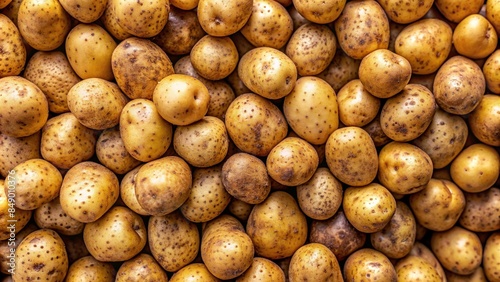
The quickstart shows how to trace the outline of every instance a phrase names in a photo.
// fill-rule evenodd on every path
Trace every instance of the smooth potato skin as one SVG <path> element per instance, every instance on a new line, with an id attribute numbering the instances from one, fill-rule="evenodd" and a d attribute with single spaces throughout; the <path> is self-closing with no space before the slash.
<path id="1" fill-rule="evenodd" d="M 0 47 L 3 51 L 0 55 L 0 61 L 4 62 L 0 67 L 0 78 L 2 77 L 14 75 L 19 75 L 24 68 L 26 63 L 27 55 L 26 49 L 24 45 L 22 36 L 17 26 L 4 14 L 0 14 L 0 37 L 2 40 Z"/>
<path id="2" fill-rule="evenodd" d="M 41 131 L 39 131 L 34 134 L 26 137 L 17 138 L 9 136 L 3 133 L 0 133 L 0 175 L 5 178 L 9 173 L 9 171 L 17 165 L 27 160 L 32 159 L 41 158 L 40 147 Z"/>
<path id="3" fill-rule="evenodd" d="M 170 10 L 169 0 L 164 0 L 144 2 L 140 2 L 129 0 L 109 0 L 115 2 L 114 10 L 116 21 L 124 31 L 138 37 L 148 38 L 157 35 L 163 28 L 168 20 L 168 14 Z"/>
<path id="4" fill-rule="evenodd" d="M 129 282 L 150 281 L 167 282 L 168 278 L 166 273 L 151 255 L 141 253 L 132 259 L 125 262 L 121 265 L 116 274 L 116 282 Z"/>
<path id="5" fill-rule="evenodd" d="M 238 63 L 239 57 L 238 51 L 234 43 L 230 37 L 217 37 L 206 35 L 197 41 L 190 51 L 190 57 L 192 65 L 198 74 L 208 80 L 220 80 L 225 78 L 231 74 L 236 68 Z"/>
<path id="6" fill-rule="evenodd" d="M 268 281 L 285 282 L 285 276 L 284 272 L 276 263 L 271 260 L 265 258 L 259 257 L 254 257 L 252 264 L 246 271 L 235 280 L 237 282 L 263 281 Z"/>
<path id="7" fill-rule="evenodd" d="M 476 108 L 470 113 L 468 121 L 469 127 L 475 137 L 485 144 L 492 146 L 500 146 L 500 124 L 499 120 L 500 114 L 500 96 L 491 94 L 486 94 Z"/>
<path id="8" fill-rule="evenodd" d="M 397 275 L 398 281 L 422 281 L 439 282 L 443 280 L 439 275 L 435 268 L 427 261 L 424 258 L 410 255 L 398 261 L 395 267 Z"/>
<path id="9" fill-rule="evenodd" d="M 466 205 L 459 219 L 460 225 L 469 230 L 476 232 L 492 232 L 500 228 L 500 211 L 496 209 L 500 202 L 500 189 L 496 187 L 491 187 L 485 191 L 477 193 L 465 193 Z"/>
<path id="10" fill-rule="evenodd" d="M 341 123 L 347 126 L 353 126 L 362 127 L 370 123 L 374 119 L 375 119 L 379 111 L 381 102 L 380 99 L 374 96 L 366 89 L 365 84 L 362 83 L 360 79 L 353 79 L 345 84 L 337 93 L 337 97 L 339 112 L 339 118 Z"/>
<path id="11" fill-rule="evenodd" d="M 345 6 L 346 2 L 345 0 L 339 0 L 324 2 L 319 1 L 315 1 L 293 0 L 293 6 L 297 11 L 301 15 L 307 20 L 315 23 L 322 24 L 326 24 L 334 22 L 340 15 L 343 10 Z"/>
<path id="12" fill-rule="evenodd" d="M 49 228 L 54 230 L 62 235 L 68 235 L 68 236 L 80 234 L 83 230 L 85 224 L 68 216 L 62 209 L 59 198 L 55 198 L 55 199 L 49 202 L 44 204 L 35 210 L 33 214 L 33 218 L 36 224 L 41 228 Z"/>
<path id="13" fill-rule="evenodd" d="M 172 282 L 193 282 L 200 281 L 213 282 L 217 282 L 222 281 L 217 278 L 212 274 L 210 272 L 207 268 L 204 263 L 192 263 L 182 268 L 178 271 L 174 273 L 171 277 L 169 281 Z"/>
<path id="14" fill-rule="evenodd" d="M 288 271 L 289 273 L 289 281 L 304 281 L 309 279 L 313 279 L 313 281 L 343 281 L 342 272 L 335 256 L 332 251 L 322 244 L 316 243 L 309 243 L 298 249 L 294 254 L 291 259 Z M 314 267 L 310 266 L 314 265 Z"/>
<path id="15" fill-rule="evenodd" d="M 378 1 L 385 11 L 390 20 L 397 23 L 402 24 L 408 24 L 413 22 L 425 16 L 426 14 L 431 8 L 433 6 L 434 0 L 418 1 L 412 0 L 408 0 L 401 2 L 396 1 L 392 0 L 382 0 Z"/>
<path id="16" fill-rule="evenodd" d="M 500 266 L 499 260 L 497 255 L 500 250 L 500 232 L 497 231 L 491 234 L 488 238 L 486 242 L 484 247 L 483 258 L 483 264 L 484 272 L 489 281 L 500 281 L 500 274 L 499 270 Z"/>
<path id="17" fill-rule="evenodd" d="M 224 0 L 199 0 L 197 8 L 197 13 L 200 24 L 205 32 L 213 36 L 227 36 L 235 33 L 241 29 L 245 25 L 252 13 L 252 7 L 253 1 L 249 0 L 240 0 L 228 2 Z"/>
<path id="18" fill-rule="evenodd" d="M 479 14 L 472 14 L 461 20 L 454 30 L 453 35 L 453 43 L 458 53 L 472 59 L 482 59 L 487 57 L 497 49 L 498 35 L 493 25 L 483 16 Z"/>
<path id="19" fill-rule="evenodd" d="M 364 248 L 355 252 L 347 258 L 343 267 L 343 273 L 346 281 L 361 281 L 368 276 L 372 279 L 379 279 L 383 281 L 397 282 L 397 276 L 396 271 L 390 260 L 382 253 L 373 249 Z"/>
<path id="20" fill-rule="evenodd" d="M 109 282 L 115 281 L 116 271 L 111 263 L 107 262 L 103 262 L 96 260 L 93 256 L 88 255 L 81 258 L 72 263 L 69 268 L 65 281 L 68 282 L 90 281 Z"/>

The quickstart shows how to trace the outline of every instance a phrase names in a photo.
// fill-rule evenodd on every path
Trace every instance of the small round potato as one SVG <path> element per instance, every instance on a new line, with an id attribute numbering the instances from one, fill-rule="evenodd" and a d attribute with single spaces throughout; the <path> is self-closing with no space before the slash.
<path id="1" fill-rule="evenodd" d="M 116 278 L 115 282 L 135 282 L 150 281 L 167 282 L 168 278 L 165 271 L 151 255 L 143 253 L 123 263 L 118 270 L 116 274 Z"/>
<path id="2" fill-rule="evenodd" d="M 288 272 L 289 281 L 307 281 L 311 279 L 313 281 L 343 281 L 342 272 L 337 259 L 332 251 L 321 243 L 308 243 L 297 250 L 293 255 L 291 259 Z"/>
<path id="3" fill-rule="evenodd" d="M 317 75 L 317 77 L 321 78 L 332 86 L 336 93 L 348 82 L 354 79 L 358 78 L 359 66 L 361 60 L 357 60 L 350 57 L 341 49 L 337 49 L 334 58 L 330 64 L 324 71 Z"/>
<path id="4" fill-rule="evenodd" d="M 61 206 L 59 197 L 49 202 L 42 205 L 35 210 L 33 214 L 33 218 L 38 227 L 42 228 L 49 228 L 57 232 L 61 235 L 66 235 L 70 236 L 79 234 L 84 230 L 85 223 L 79 221 L 68 216 L 64 211 Z"/>
<path id="5" fill-rule="evenodd" d="M 498 253 L 500 253 L 500 233 L 498 231 L 491 234 L 488 238 L 485 244 L 484 249 L 482 263 L 483 261 L 484 272 L 489 281 L 500 281 L 500 262 L 498 257 Z"/>
<path id="6" fill-rule="evenodd" d="M 497 71 L 500 67 L 500 50 L 496 50 L 488 57 L 484 63 L 482 70 L 485 80 L 487 88 L 491 93 L 496 94 L 500 94 L 500 75 Z"/>
<path id="7" fill-rule="evenodd" d="M 385 11 L 389 19 L 396 23 L 403 24 L 409 24 L 418 20 L 426 15 L 426 14 L 431 8 L 433 6 L 434 0 L 419 1 L 413 0 L 408 0 L 401 2 L 394 0 L 384 0 L 379 2 L 380 4 Z"/>
<path id="8" fill-rule="evenodd" d="M 361 127 L 366 125 L 372 121 L 377 115 L 379 111 L 381 102 L 380 99 L 372 95 L 366 88 L 360 79 L 355 79 L 348 82 L 338 91 L 337 96 L 339 111 L 339 118 L 342 123 L 347 126 L 354 126 Z"/>
<path id="9" fill-rule="evenodd" d="M 459 221 L 458 221 L 461 226 L 473 232 L 492 232 L 500 229 L 500 211 L 498 207 L 500 204 L 500 188 L 492 187 L 485 191 L 476 193 L 464 193 L 465 195 L 466 204 L 464 210 L 460 216 Z"/>
<path id="10" fill-rule="evenodd" d="M 103 25 L 108 32 L 114 37 L 119 40 L 124 40 L 129 37 L 134 36 L 126 31 L 123 27 L 118 24 L 116 12 L 116 7 L 118 4 L 118 0 L 107 0 L 107 6 L 103 14 L 100 19 L 102 21 Z"/>
<path id="11" fill-rule="evenodd" d="M 111 282 L 115 282 L 116 271 L 111 263 L 107 262 L 102 262 L 89 255 L 80 258 L 71 264 L 68 270 L 67 276 L 64 281 L 67 282 L 77 282 L 83 280 L 88 281 Z"/>
<path id="12" fill-rule="evenodd" d="M 315 0 L 313 1 L 301 0 L 293 0 L 293 6 L 297 11 L 301 15 L 309 21 L 320 24 L 326 24 L 334 22 L 340 15 L 343 10 L 345 6 L 346 2 L 345 0 L 323 1 L 319 1 Z"/>
<path id="13" fill-rule="evenodd" d="M 410 255 L 400 260 L 396 263 L 395 268 L 397 275 L 397 281 L 417 281 L 438 282 L 442 282 L 442 278 L 434 267 L 425 259 L 421 257 L 417 256 Z"/>
<path id="14" fill-rule="evenodd" d="M 41 131 L 39 131 L 32 135 L 25 137 L 18 138 L 12 137 L 0 132 L 0 175 L 5 178 L 6 178 L 12 168 L 21 163 L 30 159 L 38 159 L 42 158 L 40 152 L 40 145 Z"/>
<path id="15" fill-rule="evenodd" d="M 121 201 L 125 204 L 125 206 L 129 208 L 133 211 L 141 215 L 146 216 L 150 214 L 139 204 L 135 191 L 136 181 L 136 177 L 138 172 L 142 165 L 140 165 L 127 173 L 123 177 L 120 183 L 120 197 Z"/>
<path id="16" fill-rule="evenodd" d="M 201 263 L 191 263 L 173 274 L 168 282 L 170 282 L 202 281 L 207 282 L 220 282 L 220 280 L 210 273 L 205 264 Z"/>
<path id="17" fill-rule="evenodd" d="M 480 102 L 476 109 L 469 114 L 468 121 L 469 126 L 474 136 L 482 142 L 491 146 L 500 146 L 500 95 L 486 94 Z"/>
<path id="18" fill-rule="evenodd" d="M 3 62 L 0 66 L 0 77 L 19 75 L 25 66 L 27 58 L 27 53 L 26 48 L 23 42 L 23 38 L 17 26 L 7 16 L 2 13 L 0 16 L 0 37 L 2 40 L 0 44 L 2 51 L 0 54 L 0 62 Z"/>
<path id="19" fill-rule="evenodd" d="M 190 55 L 191 63 L 198 74 L 206 79 L 213 80 L 221 80 L 228 76 L 236 69 L 239 58 L 238 52 L 235 45 L 230 37 L 216 37 L 209 35 L 205 35 L 191 48 Z"/>
<path id="20" fill-rule="evenodd" d="M 453 32 L 453 43 L 455 48 L 458 53 L 471 59 L 482 59 L 487 57 L 496 50 L 498 42 L 498 37 L 494 27 L 485 17 L 479 14 L 471 14 L 459 22 Z"/>
<path id="21" fill-rule="evenodd" d="M 115 11 L 116 21 L 126 32 L 139 37 L 152 37 L 158 34 L 164 27 L 167 22 L 170 9 L 169 1 L 165 0 L 138 2 L 135 0 L 108 0 L 111 1 L 116 1 L 114 7 Z"/>
<path id="22" fill-rule="evenodd" d="M 205 32 L 213 36 L 220 36 L 218 37 L 227 36 L 233 34 L 240 30 L 246 23 L 252 14 L 252 0 L 239 0 L 227 2 L 226 0 L 199 0 L 197 11 L 198 18 L 201 25 Z"/>
<path id="23" fill-rule="evenodd" d="M 124 174 L 128 172 L 137 166 L 142 163 L 140 161 L 132 157 L 128 152 L 121 137 L 119 127 L 114 127 L 105 130 L 100 134 L 95 147 L 97 157 L 100 163 L 117 174 Z"/>
<path id="24" fill-rule="evenodd" d="M 105 10 L 107 6 L 107 0 L 86 0 L 82 1 L 72 0 L 61 0 L 59 1 L 62 6 L 72 17 L 81 22 L 86 23 L 91 23 L 97 20 L 101 17 Z"/>
<path id="25" fill-rule="evenodd" d="M 251 282 L 266 281 L 285 282 L 285 274 L 283 270 L 276 263 L 271 260 L 265 258 L 259 257 L 254 257 L 252 264 L 243 274 L 236 278 L 235 282 Z"/>
<path id="26" fill-rule="evenodd" d="M 345 262 L 343 269 L 344 277 L 345 281 L 362 281 L 369 277 L 370 281 L 397 281 L 397 276 L 396 271 L 389 258 L 379 251 L 369 248 L 363 248 L 350 255 Z"/>
<path id="27" fill-rule="evenodd" d="M 6 180 L 1 179 L 0 182 L 0 234 L 0 240 L 6 240 L 10 239 L 12 235 L 17 235 L 30 221 L 32 217 L 32 210 L 26 210 L 16 209 L 14 214 L 14 218 L 12 218 L 8 208 L 10 208 L 12 212 L 12 203 L 9 202 L 9 198 L 15 198 L 15 180 L 12 175 L 7 176 Z M 15 230 L 11 230 L 11 224 L 13 223 L 8 220 L 15 220 Z M 9 240 L 4 242 L 10 242 Z"/>

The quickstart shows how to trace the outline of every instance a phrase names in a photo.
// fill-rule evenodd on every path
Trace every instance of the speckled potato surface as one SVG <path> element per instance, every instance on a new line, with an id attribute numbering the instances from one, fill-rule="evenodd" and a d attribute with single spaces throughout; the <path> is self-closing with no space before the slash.
<path id="1" fill-rule="evenodd" d="M 106 9 L 108 0 L 86 0 L 82 1 L 72 0 L 61 0 L 60 3 L 65 10 L 67 12 L 74 18 L 81 22 L 86 23 L 90 23 L 95 21 L 100 18 Z"/>
<path id="2" fill-rule="evenodd" d="M 498 230 L 500 227 L 500 212 L 497 208 L 500 201 L 500 189 L 496 187 L 492 187 L 482 192 L 474 193 L 464 193 L 466 204 L 464 210 L 460 216 L 459 221 L 460 225 L 465 228 L 474 232 L 488 232 Z"/>
<path id="3" fill-rule="evenodd" d="M 474 136 L 482 142 L 488 145 L 493 146 L 500 146 L 500 110 L 500 96 L 490 94 L 486 94 L 481 101 L 477 107 L 473 110 L 469 116 L 469 126 Z"/>
<path id="4" fill-rule="evenodd" d="M 121 265 L 116 274 L 116 282 L 130 282 L 134 281 L 138 282 L 143 281 L 150 281 L 167 282 L 168 278 L 166 273 L 151 255 L 146 254 L 142 253 L 132 259 L 125 262 Z"/>
<path id="5" fill-rule="evenodd" d="M 245 25 L 252 13 L 252 9 L 253 1 L 249 0 L 240 0 L 228 2 L 224 0 L 199 0 L 197 11 L 199 21 L 203 29 L 208 34 L 215 36 L 227 36 L 235 33 L 241 29 Z"/>
<path id="6" fill-rule="evenodd" d="M 339 109 L 339 118 L 341 123 L 347 126 L 352 126 L 363 127 L 375 119 L 379 111 L 381 102 L 380 99 L 374 96 L 366 89 L 365 84 L 362 83 L 360 79 L 353 79 L 345 84 L 337 93 L 337 101 Z"/>
<path id="7" fill-rule="evenodd" d="M 385 281 L 397 281 L 397 276 L 395 268 L 387 257 L 380 252 L 373 249 L 363 248 L 353 253 L 345 262 L 343 270 L 345 280 L 350 281 L 359 281 L 368 276 L 372 279 L 379 279 Z"/>
<path id="8" fill-rule="evenodd" d="M 70 265 L 65 281 L 70 282 L 75 282 L 83 280 L 91 281 L 110 282 L 115 281 L 116 271 L 111 263 L 98 261 L 93 257 L 88 255 L 78 259 Z"/>
<path id="9" fill-rule="evenodd" d="M 116 17 L 116 21 L 124 31 L 138 37 L 148 38 L 157 35 L 164 27 L 168 19 L 168 14 L 170 9 L 169 0 L 150 1 L 140 2 L 129 0 L 107 0 L 110 1 L 115 2 L 114 11 Z"/>
<path id="10" fill-rule="evenodd" d="M 10 18 L 3 14 L 0 14 L 0 37 L 2 40 L 0 47 L 3 51 L 0 55 L 0 77 L 15 75 L 19 75 L 23 69 L 27 58 L 27 54 L 20 31 Z"/>
<path id="11" fill-rule="evenodd" d="M 295 252 L 290 261 L 289 270 L 289 281 L 302 281 L 310 279 L 317 281 L 343 281 L 342 272 L 336 257 L 332 251 L 322 244 L 316 243 L 309 243 L 301 247 Z"/>

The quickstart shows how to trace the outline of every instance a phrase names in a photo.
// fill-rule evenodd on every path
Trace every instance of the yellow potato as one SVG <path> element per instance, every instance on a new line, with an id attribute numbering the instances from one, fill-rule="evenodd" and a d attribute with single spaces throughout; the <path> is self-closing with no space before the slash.
<path id="1" fill-rule="evenodd" d="M 116 17 L 116 21 L 126 32 L 139 37 L 152 37 L 158 34 L 163 28 L 168 20 L 168 14 L 170 10 L 169 0 L 138 2 L 134 0 L 108 0 L 111 1 L 116 1 L 114 5 L 114 13 Z"/>
<path id="2" fill-rule="evenodd" d="M 361 128 L 364 130 L 368 133 L 373 140 L 374 143 L 377 148 L 383 146 L 392 141 L 383 131 L 382 129 L 382 125 L 380 123 L 380 115 L 377 115 L 370 123 L 363 127 Z"/>
<path id="3" fill-rule="evenodd" d="M 141 215 L 145 216 L 150 214 L 139 204 L 135 191 L 136 181 L 136 177 L 139 170 L 142 166 L 142 164 L 125 174 L 120 183 L 120 199 L 122 200 L 126 207 L 130 208 L 133 211 Z"/>
<path id="4" fill-rule="evenodd" d="M 491 94 L 486 94 L 475 109 L 469 114 L 468 121 L 469 126 L 474 136 L 482 142 L 491 146 L 500 146 L 500 96 Z"/>
<path id="5" fill-rule="evenodd" d="M 434 0 L 419 1 L 413 0 L 408 0 L 401 2 L 394 0 L 384 0 L 379 2 L 385 11 L 389 19 L 397 23 L 402 24 L 408 24 L 414 22 L 419 19 L 425 16 L 426 14 L 431 8 L 433 6 Z"/>
<path id="6" fill-rule="evenodd" d="M 485 58 L 495 51 L 498 43 L 498 37 L 494 27 L 484 16 L 477 14 L 473 14 L 468 16 L 461 21 L 459 23 L 454 30 L 453 35 L 453 43 L 458 53 L 472 59 L 480 59 Z"/>
<path id="7" fill-rule="evenodd" d="M 459 0 L 435 0 L 435 5 L 439 11 L 444 17 L 450 21 L 457 23 L 464 19 L 466 17 L 472 14 L 477 14 L 480 10 L 484 3 L 484 1 L 480 0 L 474 0 L 466 2 L 463 2 Z"/>
<path id="8" fill-rule="evenodd" d="M 19 75 L 25 66 L 27 55 L 26 49 L 20 32 L 17 26 L 4 14 L 0 14 L 0 37 L 1 41 L 0 46 L 2 50 L 0 54 L 0 62 L 3 62 L 0 66 L 0 78 L 6 76 Z"/>
<path id="9" fill-rule="evenodd" d="M 372 95 L 366 88 L 360 79 L 355 79 L 348 82 L 338 91 L 337 96 L 339 111 L 339 118 L 342 123 L 347 126 L 356 126 L 361 127 L 366 125 L 372 121 L 377 115 L 379 111 L 381 102 L 380 99 Z"/>
<path id="10" fill-rule="evenodd" d="M 488 57 L 484 63 L 482 70 L 485 80 L 487 88 L 490 91 L 494 94 L 500 94 L 500 76 L 496 71 L 500 66 L 500 60 L 499 58 L 500 54 L 500 50 L 496 50 Z"/>
<path id="11" fill-rule="evenodd" d="M 178 271 L 174 273 L 171 277 L 169 281 L 172 282 L 198 281 L 215 282 L 219 282 L 220 280 L 210 273 L 205 264 L 197 262 L 199 263 L 193 263 L 186 266 L 182 268 Z"/>
<path id="12" fill-rule="evenodd" d="M 500 3 L 498 0 L 490 0 L 492 1 L 487 1 L 485 5 L 485 15 L 488 20 L 494 27 L 497 33 L 500 32 L 500 19 L 499 15 L 500 11 L 498 4 Z M 484 2 L 478 0 L 481 4 Z"/>
<path id="13" fill-rule="evenodd" d="M 342 272 L 337 259 L 332 251 L 322 244 L 316 243 L 308 243 L 299 248 L 293 255 L 291 259 L 288 272 L 289 272 L 289 281 L 306 281 L 310 279 L 314 281 L 343 281 Z"/>
<path id="14" fill-rule="evenodd" d="M 500 251 L 500 232 L 497 231 L 491 234 L 488 238 L 484 247 L 483 262 L 484 272 L 489 281 L 500 281 L 500 270 L 499 272 L 500 264 L 498 254 Z"/>
<path id="15" fill-rule="evenodd" d="M 166 273 L 158 263 L 151 255 L 142 253 L 135 257 L 123 263 L 118 270 L 116 274 L 116 282 L 133 282 L 150 281 L 167 282 L 168 278 Z"/>
<path id="16" fill-rule="evenodd" d="M 437 271 L 428 261 L 421 257 L 410 255 L 398 261 L 395 266 L 395 269 L 397 273 L 397 281 L 420 281 L 437 282 L 441 282 L 442 280 Z"/>
<path id="17" fill-rule="evenodd" d="M 197 41 L 190 51 L 190 57 L 192 65 L 198 74 L 203 77 L 210 80 L 220 80 L 228 76 L 236 69 L 239 57 L 236 47 L 230 37 L 215 37 L 210 35 L 206 35 Z"/>
<path id="18" fill-rule="evenodd" d="M 15 208 L 15 204 L 10 201 L 9 203 L 9 198 L 14 198 L 16 185 L 14 175 L 11 174 L 10 176 L 11 177 L 7 176 L 6 180 L 0 180 L 0 202 L 0 227 L 2 228 L 0 232 L 0 240 L 7 240 L 18 233 L 27 225 L 30 220 L 32 216 L 32 210 L 23 210 Z M 11 225 L 14 223 L 9 221 L 14 219 L 15 223 L 15 228 Z M 9 260 L 10 263 L 10 257 Z"/>
<path id="19" fill-rule="evenodd" d="M 491 232 L 500 229 L 500 212 L 497 208 L 500 203 L 500 188 L 492 187 L 482 192 L 474 193 L 464 193 L 465 195 L 466 204 L 464 210 L 460 216 L 459 221 L 458 221 L 462 227 L 474 232 Z"/>
<path id="20" fill-rule="evenodd" d="M 27 160 L 41 158 L 40 147 L 41 131 L 39 131 L 34 134 L 26 137 L 17 138 L 6 135 L 7 134 L 0 133 L 0 175 L 5 178 L 9 173 L 9 171 L 17 165 Z"/>
<path id="21" fill-rule="evenodd" d="M 213 36 L 227 36 L 237 32 L 245 25 L 252 13 L 252 0 L 237 0 L 228 2 L 224 0 L 199 0 L 197 11 L 198 18 L 201 25 L 205 32 Z"/>
<path id="22" fill-rule="evenodd" d="M 132 33 L 127 32 L 124 28 L 120 26 L 117 20 L 116 9 L 117 4 L 118 6 L 118 0 L 108 0 L 106 8 L 103 14 L 100 19 L 102 20 L 103 25 L 108 32 L 115 38 L 119 40 L 123 40 L 134 35 L 130 34 Z"/>
<path id="23" fill-rule="evenodd" d="M 60 0 L 59 2 L 68 13 L 74 18 L 81 22 L 86 23 L 90 23 L 95 21 L 99 19 L 104 12 L 106 8 L 108 0 L 83 0 L 85 1 L 77 0 Z"/>
<path id="24" fill-rule="evenodd" d="M 390 281 L 396 281 L 397 277 L 396 271 L 390 260 L 382 253 L 373 249 L 367 248 L 363 248 L 350 255 L 345 262 L 343 269 L 344 277 L 345 281 L 361 281 L 368 277 L 373 280 Z"/>
<path id="25" fill-rule="evenodd" d="M 88 281 L 111 282 L 115 281 L 116 271 L 111 263 L 107 262 L 102 262 L 89 255 L 87 255 L 78 259 L 70 265 L 67 275 L 64 281 L 69 282 L 75 282 L 83 280 Z"/>
<path id="26" fill-rule="evenodd" d="M 242 201 L 237 199 L 233 197 L 227 208 L 231 215 L 235 216 L 237 218 L 242 221 L 246 221 L 248 218 L 250 214 L 253 207 L 253 205 Z"/>
<path id="27" fill-rule="evenodd" d="M 317 75 L 317 77 L 321 78 L 332 86 L 336 93 L 348 82 L 354 79 L 358 78 L 359 67 L 361 60 L 354 59 L 348 56 L 342 49 L 338 49 L 335 54 L 334 58 L 328 67 L 324 71 Z"/>
<path id="28" fill-rule="evenodd" d="M 9 240 L 5 239 L 0 242 L 0 272 L 7 275 L 11 274 L 9 271 L 13 265 L 11 259 L 13 260 L 13 258 L 9 258 L 11 248 L 14 242 L 16 247 L 21 243 L 24 238 L 32 232 L 39 229 L 37 225 L 33 223 L 31 223 L 25 226 L 15 234 L 15 239 Z M 7 226 L 3 226 L 7 231 Z M 8 281 L 12 282 L 12 280 Z"/>
<path id="29" fill-rule="evenodd" d="M 100 163 L 117 174 L 125 174 L 133 169 L 141 163 L 140 161 L 132 157 L 128 152 L 120 135 L 119 127 L 114 127 L 105 130 L 100 134 L 95 146 L 96 150 L 96 155 Z"/>
<path id="30" fill-rule="evenodd" d="M 243 274 L 236 278 L 235 282 L 272 281 L 281 282 L 285 282 L 285 275 L 283 271 L 276 263 L 271 260 L 265 258 L 259 257 L 254 257 L 252 264 Z"/>
<path id="31" fill-rule="evenodd" d="M 447 275 L 446 275 L 444 270 L 440 263 L 429 247 L 421 242 L 420 241 L 416 241 L 413 246 L 413 247 L 408 255 L 409 256 L 415 256 L 423 258 L 426 261 L 431 264 L 431 265 L 437 272 L 442 282 L 446 282 Z"/>
<path id="32" fill-rule="evenodd" d="M 315 1 L 293 0 L 293 6 L 297 11 L 302 16 L 309 21 L 320 24 L 326 24 L 334 22 L 340 15 L 343 10 L 345 6 L 346 2 L 345 0 L 325 1 Z"/>
<path id="33" fill-rule="evenodd" d="M 170 0 L 170 5 L 183 10 L 191 10 L 197 7 L 199 0 Z"/>
<path id="34" fill-rule="evenodd" d="M 57 232 L 61 235 L 76 235 L 81 233 L 84 229 L 85 223 L 79 221 L 68 216 L 63 210 L 59 198 L 55 198 L 55 199 L 49 202 L 42 205 L 35 210 L 33 214 L 33 218 L 38 227 L 42 228 L 49 228 Z"/>

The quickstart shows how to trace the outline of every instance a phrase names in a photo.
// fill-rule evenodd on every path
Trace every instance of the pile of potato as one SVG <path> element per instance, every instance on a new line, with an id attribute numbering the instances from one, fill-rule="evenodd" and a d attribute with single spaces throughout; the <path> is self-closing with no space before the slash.
<path id="1" fill-rule="evenodd" d="M 500 28 L 500 0 L 327 0 L 0 0 L 0 188 L 0 270 L 4 281 L 500 281 L 500 51 L 497 47 Z"/>

